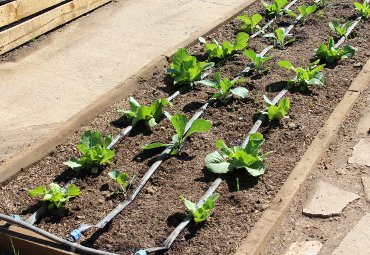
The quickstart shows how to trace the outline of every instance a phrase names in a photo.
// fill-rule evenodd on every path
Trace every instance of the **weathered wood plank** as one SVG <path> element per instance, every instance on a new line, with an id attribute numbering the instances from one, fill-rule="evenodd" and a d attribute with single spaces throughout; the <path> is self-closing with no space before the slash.
<path id="1" fill-rule="evenodd" d="M 110 0 L 74 0 L 69 2 L 33 18 L 1 32 L 0 33 L 0 54 L 7 52 L 26 42 L 51 30 L 80 16 L 105 4 L 112 1 Z"/>
<path id="2" fill-rule="evenodd" d="M 2 27 L 20 20 L 31 15 L 48 8 L 66 0 L 17 0 L 8 3 L 4 5 L 0 6 L 0 27 Z"/>

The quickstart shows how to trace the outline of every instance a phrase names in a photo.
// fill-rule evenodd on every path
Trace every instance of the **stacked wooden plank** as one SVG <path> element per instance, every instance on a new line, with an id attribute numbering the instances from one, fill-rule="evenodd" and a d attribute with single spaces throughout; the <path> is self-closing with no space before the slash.
<path id="1" fill-rule="evenodd" d="M 15 0 L 11 1 L 7 0 L 0 0 L 0 54 L 7 52 L 49 31 L 74 19 L 107 3 L 112 0 Z"/>

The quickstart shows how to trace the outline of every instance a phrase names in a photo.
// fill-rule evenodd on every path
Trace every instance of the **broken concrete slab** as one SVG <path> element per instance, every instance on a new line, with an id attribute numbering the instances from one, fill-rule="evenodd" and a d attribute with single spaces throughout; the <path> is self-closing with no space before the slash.
<path id="1" fill-rule="evenodd" d="M 347 235 L 342 241 L 339 246 L 335 249 L 332 255 L 370 255 L 370 244 L 369 240 L 370 234 L 370 213 L 364 215 L 358 223 Z"/>
<path id="2" fill-rule="evenodd" d="M 289 248 L 285 255 L 317 255 L 319 252 L 322 246 L 322 243 L 318 241 L 302 241 L 300 242 L 294 242 Z"/>
<path id="3" fill-rule="evenodd" d="M 303 207 L 303 214 L 307 216 L 320 217 L 325 218 L 334 216 L 338 216 L 347 205 L 351 202 L 361 197 L 356 194 L 351 192 L 346 191 L 326 182 L 319 180 L 316 185 L 311 195 L 308 199 Z"/>
<path id="4" fill-rule="evenodd" d="M 362 176 L 362 182 L 367 201 L 370 202 L 370 176 L 368 175 L 364 176 Z"/>
<path id="5" fill-rule="evenodd" d="M 355 164 L 370 166 L 370 138 L 363 138 L 365 139 L 361 139 L 353 148 L 353 152 L 351 157 L 349 158 L 348 163 L 354 164 L 352 163 L 356 163 Z"/>

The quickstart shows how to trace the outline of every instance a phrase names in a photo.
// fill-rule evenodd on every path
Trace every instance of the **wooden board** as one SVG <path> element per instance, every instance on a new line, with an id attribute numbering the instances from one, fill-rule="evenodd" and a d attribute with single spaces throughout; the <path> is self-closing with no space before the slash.
<path id="1" fill-rule="evenodd" d="M 73 0 L 49 11 L 26 21 L 4 31 L 0 32 L 0 54 L 7 52 L 23 44 L 28 41 L 72 20 L 111 1 L 112 0 Z"/>
<path id="2" fill-rule="evenodd" d="M 4 5 L 0 6 L 0 27 L 8 25 L 38 12 L 48 8 L 66 0 L 17 0 L 12 2 L 11 2 Z"/>

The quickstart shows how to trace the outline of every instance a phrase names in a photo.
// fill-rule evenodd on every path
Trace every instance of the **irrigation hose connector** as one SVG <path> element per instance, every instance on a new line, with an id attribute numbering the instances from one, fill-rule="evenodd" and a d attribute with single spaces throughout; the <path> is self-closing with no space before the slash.
<path id="1" fill-rule="evenodd" d="M 140 250 L 136 252 L 135 255 L 147 255 L 147 252 L 144 250 Z"/>
<path id="2" fill-rule="evenodd" d="M 21 221 L 22 219 L 20 215 L 12 214 L 13 215 L 9 215 L 16 220 Z"/>
<path id="3" fill-rule="evenodd" d="M 74 229 L 70 234 L 69 238 L 68 239 L 69 241 L 76 242 L 79 240 L 82 235 L 82 234 L 78 229 Z"/>

